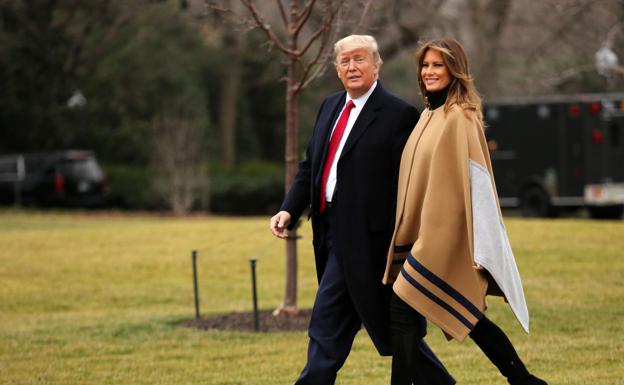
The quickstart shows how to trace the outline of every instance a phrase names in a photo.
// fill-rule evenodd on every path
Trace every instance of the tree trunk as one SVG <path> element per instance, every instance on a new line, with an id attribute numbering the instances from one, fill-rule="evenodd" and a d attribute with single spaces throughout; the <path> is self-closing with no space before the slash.
<path id="1" fill-rule="evenodd" d="M 298 103 L 297 82 L 297 73 L 298 59 L 294 57 L 290 56 L 288 62 L 286 93 L 286 132 L 285 155 L 286 166 L 285 175 L 285 191 L 288 192 L 291 187 L 298 170 Z M 286 274 L 285 295 L 283 304 L 274 311 L 273 315 L 284 316 L 288 316 L 298 314 L 297 300 L 297 224 L 293 224 L 294 228 L 288 232 L 288 237 L 286 240 Z M 297 44 L 297 36 L 292 34 L 289 38 L 289 47 L 296 50 Z M 291 4 L 291 12 L 296 12 L 296 7 Z"/>
<path id="2" fill-rule="evenodd" d="M 241 75 L 242 57 L 242 44 L 240 34 L 236 31 L 228 31 L 224 39 L 224 46 L 228 64 L 225 68 L 221 84 L 220 111 L 219 127 L 221 151 L 221 164 L 227 168 L 231 168 L 236 163 L 236 134 L 237 104 L 239 97 L 239 88 Z"/>
<path id="3" fill-rule="evenodd" d="M 298 96 L 295 91 L 296 73 L 296 67 L 297 63 L 295 59 L 289 58 L 287 85 L 286 94 L 286 131 L 285 158 L 286 162 L 285 179 L 285 191 L 288 192 L 295 178 L 298 168 Z M 288 316 L 298 314 L 297 301 L 297 227 L 295 223 L 295 228 L 289 231 L 286 241 L 286 280 L 284 301 L 282 305 L 275 310 L 273 314 L 279 316 Z"/>
<path id="4" fill-rule="evenodd" d="M 308 37 L 308 42 L 298 48 L 298 36 L 303 27 L 309 19 L 316 1 L 307 1 L 300 5 L 300 0 L 278 1 L 277 6 L 280 12 L 281 19 L 284 23 L 285 35 L 288 41 L 285 45 L 257 9 L 255 2 L 251 0 L 240 0 L 250 13 L 253 19 L 253 25 L 262 29 L 270 42 L 286 55 L 287 73 L 286 96 L 286 132 L 285 155 L 286 166 L 285 177 L 285 191 L 289 191 L 297 173 L 298 167 L 298 95 L 309 83 L 313 79 L 319 76 L 327 58 L 324 55 L 333 26 L 334 17 L 345 2 L 342 0 L 335 4 L 331 1 L 324 1 L 321 9 L 325 12 L 321 18 L 319 28 Z M 272 314 L 277 315 L 289 315 L 297 313 L 297 223 L 293 223 L 293 230 L 288 232 L 288 236 L 286 240 L 286 284 L 284 301 Z M 307 64 L 304 58 L 315 41 L 319 41 L 318 51 L 311 55 L 311 59 Z M 365 11 L 373 0 L 363 7 Z"/>
<path id="5" fill-rule="evenodd" d="M 511 0 L 490 0 L 484 6 L 477 0 L 473 0 L 468 4 L 471 17 L 471 26 L 473 30 L 475 42 L 474 47 L 474 55 L 475 61 L 471 69 L 475 75 L 478 85 L 479 90 L 484 96 L 489 97 L 495 95 L 498 91 L 498 54 L 500 49 L 500 42 L 503 28 L 505 27 L 511 4 Z"/>

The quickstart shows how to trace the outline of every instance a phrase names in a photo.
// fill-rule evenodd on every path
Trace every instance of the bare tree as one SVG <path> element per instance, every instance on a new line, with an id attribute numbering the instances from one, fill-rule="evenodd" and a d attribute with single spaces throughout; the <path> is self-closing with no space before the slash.
<path id="1" fill-rule="evenodd" d="M 467 0 L 467 13 L 469 16 L 469 24 L 472 31 L 472 52 L 473 56 L 472 67 L 473 72 L 479 84 L 479 89 L 483 94 L 488 95 L 495 93 L 498 87 L 497 83 L 498 79 L 499 57 L 501 38 L 501 33 L 506 24 L 512 0 Z"/>
<path id="2" fill-rule="evenodd" d="M 621 55 L 622 27 L 621 21 L 624 5 L 622 0 L 448 0 L 435 10 L 435 16 L 429 17 L 436 22 L 426 24 L 421 30 L 423 34 L 430 34 L 434 36 L 449 35 L 457 37 L 466 48 L 479 89 L 487 99 L 504 95 L 531 95 L 553 93 L 616 89 L 623 79 L 620 65 L 612 66 L 609 76 L 599 75 L 595 63 L 595 53 L 604 45 L 609 46 L 613 53 Z M 418 9 L 427 9 L 429 1 L 421 0 Z"/>
<path id="3" fill-rule="evenodd" d="M 167 110 L 153 119 L 153 127 L 155 131 L 155 139 L 154 164 L 159 176 L 156 180 L 156 189 L 163 197 L 175 215 L 185 214 L 191 207 L 203 182 L 201 153 L 202 133 L 200 119 L 185 111 L 181 108 L 174 110 Z"/>
<path id="4" fill-rule="evenodd" d="M 286 81 L 286 134 L 285 157 L 286 166 L 285 181 L 285 188 L 288 192 L 297 172 L 299 159 L 298 126 L 299 106 L 298 99 L 303 90 L 315 79 L 322 74 L 331 55 L 331 47 L 335 37 L 347 23 L 344 12 L 350 10 L 349 20 L 357 25 L 363 22 L 373 0 L 355 3 L 346 1 L 330 0 L 308 0 L 304 2 L 296 0 L 283 1 L 277 0 L 273 10 L 268 9 L 264 12 L 254 0 L 241 0 L 251 18 L 250 23 L 262 31 L 271 47 L 275 47 L 283 54 L 287 70 Z M 286 243 L 286 285 L 284 302 L 274 311 L 274 315 L 289 315 L 297 313 L 297 237 L 296 228 L 289 233 Z M 266 12 L 279 15 L 280 22 L 270 23 Z"/>
<path id="5" fill-rule="evenodd" d="M 531 95 L 567 92 L 584 92 L 600 89 L 600 77 L 596 72 L 594 57 L 612 27 L 620 21 L 622 0 L 545 0 L 537 2 L 533 0 L 454 0 L 461 10 L 455 18 L 456 34 L 466 46 L 479 87 L 487 98 L 505 95 Z M 468 19 L 461 15 L 472 15 Z"/>

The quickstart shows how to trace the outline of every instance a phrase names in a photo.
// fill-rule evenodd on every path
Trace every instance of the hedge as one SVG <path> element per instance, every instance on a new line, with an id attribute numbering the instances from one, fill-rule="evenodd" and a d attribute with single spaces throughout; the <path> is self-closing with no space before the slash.
<path id="1" fill-rule="evenodd" d="M 242 164 L 230 169 L 219 167 L 211 167 L 209 177 L 209 196 L 208 203 L 210 212 L 222 214 L 243 215 L 268 215 L 278 209 L 284 195 L 284 167 L 278 164 L 262 162 L 255 162 Z M 129 165 L 109 164 L 103 164 L 103 168 L 108 180 L 108 207 L 131 210 L 161 210 L 166 209 L 163 199 L 158 195 L 153 186 L 154 173 L 147 167 Z M 200 210 L 199 199 L 193 210 Z"/>

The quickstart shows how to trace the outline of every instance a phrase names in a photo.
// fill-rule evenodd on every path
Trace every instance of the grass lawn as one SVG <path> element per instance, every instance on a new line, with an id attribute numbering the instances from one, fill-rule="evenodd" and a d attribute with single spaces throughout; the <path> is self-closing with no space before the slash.
<path id="1" fill-rule="evenodd" d="M 204 332 L 175 326 L 178 321 L 194 317 L 191 260 L 191 250 L 198 249 L 200 292 L 202 316 L 251 309 L 249 257 L 257 257 L 259 307 L 271 310 L 282 302 L 284 243 L 270 236 L 267 218 L 240 218 L 206 217 L 180 218 L 124 215 L 2 210 L 0 214 L 0 384 L 167 384 L 272 385 L 293 383 L 304 363 L 307 340 L 306 332 L 254 333 L 212 331 Z M 531 317 L 531 335 L 524 334 L 503 300 L 491 299 L 487 315 L 506 331 L 528 366 L 551 384 L 606 385 L 624 383 L 624 222 L 577 219 L 531 220 L 508 218 L 506 222 L 521 273 Z M 459 382 L 468 385 L 506 384 L 503 378 L 472 342 L 447 342 L 436 326 L 430 326 L 427 340 Z M 347 363 L 339 375 L 337 384 L 389 384 L 390 360 L 377 355 L 365 332 L 360 332 Z M 309 224 L 303 224 L 299 246 L 299 306 L 311 307 L 316 287 Z"/>

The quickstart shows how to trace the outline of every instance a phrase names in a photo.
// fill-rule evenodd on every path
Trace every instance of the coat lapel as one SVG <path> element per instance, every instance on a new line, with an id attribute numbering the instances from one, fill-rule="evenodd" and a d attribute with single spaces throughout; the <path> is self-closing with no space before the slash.
<path id="1" fill-rule="evenodd" d="M 381 107 L 382 97 L 385 91 L 379 82 L 367 101 L 362 111 L 358 117 L 348 137 L 340 156 L 340 160 L 350 151 L 361 136 L 371 125 L 375 121 L 378 111 Z"/>
<path id="2" fill-rule="evenodd" d="M 346 91 L 341 96 L 336 98 L 332 102 L 328 102 L 328 104 L 318 121 L 318 134 L 312 157 L 313 161 L 313 170 L 315 177 L 315 185 L 319 185 L 320 181 L 321 167 L 324 161 L 328 147 L 330 132 L 337 119 L 340 108 L 339 107 L 345 103 Z"/>

